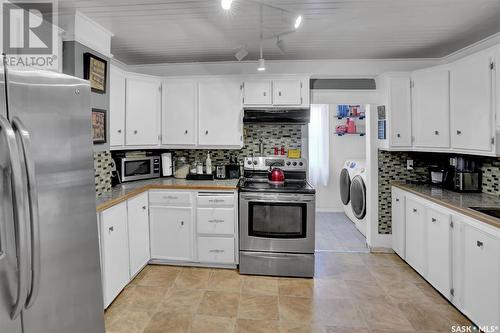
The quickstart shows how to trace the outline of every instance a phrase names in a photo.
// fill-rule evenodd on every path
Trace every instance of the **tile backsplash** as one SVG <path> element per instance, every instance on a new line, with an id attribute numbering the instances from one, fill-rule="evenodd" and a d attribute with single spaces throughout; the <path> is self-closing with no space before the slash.
<path id="1" fill-rule="evenodd" d="M 231 150 L 227 149 L 210 150 L 212 162 L 215 164 L 228 162 L 230 157 L 235 157 L 239 160 L 246 156 L 259 155 L 259 140 L 262 139 L 264 146 L 264 155 L 274 155 L 274 147 L 280 148 L 283 146 L 287 150 L 291 148 L 303 148 L 303 139 L 304 125 L 296 124 L 244 124 L 244 145 L 242 149 L 235 149 Z M 109 151 L 94 153 L 95 183 L 97 196 L 111 189 L 111 169 L 109 164 L 111 160 L 111 154 Z M 201 149 L 180 149 L 178 150 L 164 150 L 173 152 L 173 157 L 186 156 L 190 163 L 196 160 L 205 162 L 208 150 Z M 158 151 L 159 154 L 164 151 Z"/>
<path id="2" fill-rule="evenodd" d="M 104 151 L 100 152 L 94 152 L 94 162 L 95 180 L 96 196 L 98 197 L 103 193 L 111 190 L 111 168 L 110 164 L 111 160 L 111 153 L 108 151 Z"/>
<path id="3" fill-rule="evenodd" d="M 392 205 L 391 198 L 391 181 L 409 181 L 428 182 L 428 165 L 441 162 L 445 163 L 448 158 L 454 155 L 431 153 L 397 152 L 379 151 L 378 155 L 379 215 L 379 221 L 378 230 L 380 234 L 391 234 Z M 500 158 L 488 157 L 474 157 L 482 163 L 483 180 L 482 189 L 484 193 L 500 196 Z M 406 160 L 411 158 L 414 162 L 414 170 L 410 171 L 406 169 Z"/>
<path id="4" fill-rule="evenodd" d="M 244 129 L 244 145 L 242 149 L 238 150 L 210 150 L 213 163 L 220 163 L 227 162 L 230 157 L 237 157 L 239 160 L 246 156 L 259 155 L 259 140 L 262 139 L 264 144 L 264 155 L 274 155 L 274 147 L 280 148 L 284 146 L 286 150 L 293 148 L 302 148 L 302 125 L 292 124 L 245 124 Z M 208 150 L 172 150 L 174 157 L 182 156 L 187 157 L 189 162 L 196 160 L 205 161 Z"/>

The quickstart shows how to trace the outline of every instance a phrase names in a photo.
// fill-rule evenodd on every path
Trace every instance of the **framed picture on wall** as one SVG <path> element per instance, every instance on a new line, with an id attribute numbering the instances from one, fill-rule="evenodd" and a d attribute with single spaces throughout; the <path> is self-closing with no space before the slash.
<path id="1" fill-rule="evenodd" d="M 92 135 L 94 144 L 102 144 L 106 143 L 107 134 L 106 131 L 106 110 L 92 108 Z"/>
<path id="2" fill-rule="evenodd" d="M 107 61 L 94 55 L 90 53 L 84 53 L 84 79 L 89 80 L 93 92 L 99 93 L 103 94 L 106 93 L 107 69 Z"/>

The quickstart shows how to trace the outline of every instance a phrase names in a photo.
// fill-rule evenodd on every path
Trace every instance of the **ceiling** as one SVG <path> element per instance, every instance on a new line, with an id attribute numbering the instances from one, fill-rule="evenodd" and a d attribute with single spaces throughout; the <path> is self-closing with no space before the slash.
<path id="1" fill-rule="evenodd" d="M 294 13 L 301 13 L 304 18 L 302 26 L 295 32 L 284 37 L 286 53 L 281 54 L 275 44 L 275 40 L 267 40 L 264 44 L 264 58 L 269 59 L 370 59 L 397 58 L 434 58 L 443 56 L 500 31 L 500 0 L 277 0 L 261 2 L 283 8 Z M 142 64 L 188 62 L 235 61 L 234 54 L 241 45 L 246 45 L 250 53 L 244 60 L 254 60 L 259 58 L 259 6 L 254 0 L 234 0 L 231 10 L 227 12 L 222 9 L 218 0 L 58 0 L 62 10 L 76 8 L 115 34 L 112 40 L 112 54 L 119 60 L 127 64 Z M 268 36 L 290 29 L 293 25 L 292 15 L 264 7 L 264 34 Z"/>

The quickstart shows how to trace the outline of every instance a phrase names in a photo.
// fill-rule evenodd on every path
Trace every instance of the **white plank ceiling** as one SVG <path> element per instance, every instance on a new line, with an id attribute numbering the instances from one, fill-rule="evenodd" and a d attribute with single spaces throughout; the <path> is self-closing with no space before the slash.
<path id="1" fill-rule="evenodd" d="M 264 45 L 264 58 L 269 59 L 370 59 L 393 58 L 428 58 L 441 57 L 488 36 L 500 31 L 500 0 L 274 0 L 265 2 L 303 15 L 304 22 L 298 31 L 285 37 L 286 54 L 280 53 L 273 40 L 266 41 Z M 219 0 L 59 0 L 62 10 L 71 10 L 76 8 L 115 34 L 112 40 L 112 52 L 117 59 L 128 64 L 146 64 L 172 62 L 232 61 L 238 46 L 246 45 L 250 53 L 245 60 L 257 59 L 259 48 L 259 13 L 257 4 L 249 0 L 234 0 L 230 13 L 221 9 Z M 269 35 L 289 29 L 293 24 L 290 17 L 276 10 L 264 9 L 265 34 Z"/>

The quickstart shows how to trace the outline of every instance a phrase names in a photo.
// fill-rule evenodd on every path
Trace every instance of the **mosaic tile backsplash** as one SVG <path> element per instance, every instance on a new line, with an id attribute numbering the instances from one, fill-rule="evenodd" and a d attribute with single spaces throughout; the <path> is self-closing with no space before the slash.
<path id="1" fill-rule="evenodd" d="M 110 164 L 111 160 L 111 153 L 108 151 L 101 152 L 94 152 L 94 163 L 95 179 L 96 197 L 100 196 L 103 193 L 111 190 L 111 168 Z"/>
<path id="2" fill-rule="evenodd" d="M 391 194 L 391 181 L 407 181 L 428 182 L 428 164 L 434 164 L 441 163 L 445 164 L 447 160 L 451 155 L 431 153 L 399 152 L 378 151 L 378 162 L 379 174 L 378 178 L 379 188 L 379 223 L 378 230 L 380 234 L 391 234 L 392 207 Z M 500 196 L 500 158 L 476 157 L 482 164 L 483 179 L 482 190 L 485 193 Z M 414 170 L 410 171 L 406 169 L 406 160 L 411 158 L 414 162 Z"/>
<path id="3" fill-rule="evenodd" d="M 240 160 L 247 156 L 259 155 L 259 140 L 262 139 L 264 144 L 264 155 L 274 155 L 274 147 L 280 148 L 283 146 L 287 150 L 291 148 L 302 148 L 302 125 L 290 124 L 245 124 L 244 129 L 244 145 L 242 149 L 238 150 L 210 150 L 212 162 L 216 164 L 228 162 L 230 157 L 235 157 Z M 193 162 L 194 160 L 205 161 L 208 150 L 173 150 L 174 157 L 184 156 L 187 157 L 189 162 Z"/>

